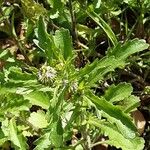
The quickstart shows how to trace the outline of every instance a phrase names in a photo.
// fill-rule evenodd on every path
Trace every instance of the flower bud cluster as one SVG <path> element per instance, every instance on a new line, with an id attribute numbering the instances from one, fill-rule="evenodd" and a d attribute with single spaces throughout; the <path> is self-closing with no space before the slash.
<path id="1" fill-rule="evenodd" d="M 57 75 L 57 71 L 52 67 L 44 65 L 39 69 L 38 76 L 39 81 L 47 85 L 52 85 L 54 82 Z"/>

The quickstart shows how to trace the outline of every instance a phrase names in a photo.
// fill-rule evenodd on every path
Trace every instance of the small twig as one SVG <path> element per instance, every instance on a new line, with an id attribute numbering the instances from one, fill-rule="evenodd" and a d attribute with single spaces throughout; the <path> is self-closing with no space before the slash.
<path id="1" fill-rule="evenodd" d="M 52 22 L 51 25 L 52 25 L 54 29 L 58 30 L 59 28 L 57 25 Z"/>
<path id="2" fill-rule="evenodd" d="M 135 80 L 144 85 L 146 85 L 146 83 L 142 77 L 136 74 L 134 74 L 134 73 L 127 70 L 123 70 L 122 74 L 124 75 L 128 75 L 134 78 L 135 78 Z"/>
<path id="3" fill-rule="evenodd" d="M 58 30 L 59 28 L 60 27 L 55 24 L 54 23 L 51 19 L 50 21 L 47 19 L 46 18 L 47 23 L 48 22 L 49 22 L 49 23 L 48 26 L 50 29 Z"/>
<path id="4" fill-rule="evenodd" d="M 87 50 L 88 49 L 90 49 L 88 47 L 79 41 L 77 41 L 77 44 Z"/>
<path id="5" fill-rule="evenodd" d="M 91 148 L 92 148 L 98 145 L 104 144 L 108 143 L 105 141 L 101 141 L 97 142 L 93 144 L 91 144 Z"/>

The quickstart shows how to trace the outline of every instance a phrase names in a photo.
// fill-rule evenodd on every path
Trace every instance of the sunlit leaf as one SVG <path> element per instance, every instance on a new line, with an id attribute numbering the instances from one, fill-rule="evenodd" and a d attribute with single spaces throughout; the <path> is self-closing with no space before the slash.
<path id="1" fill-rule="evenodd" d="M 88 121 L 88 123 L 94 125 L 98 127 L 103 131 L 106 136 L 109 136 L 109 140 L 108 140 L 105 142 L 111 145 L 116 146 L 116 148 L 121 148 L 123 150 L 131 150 L 135 149 L 138 150 L 142 150 L 144 147 L 144 141 L 141 137 L 129 138 L 124 137 L 113 125 L 107 124 L 108 123 L 103 124 L 99 121 L 94 119 L 92 121 L 92 119 Z"/>
<path id="2" fill-rule="evenodd" d="M 60 51 L 64 57 L 65 60 L 70 57 L 72 56 L 72 42 L 71 37 L 69 33 L 69 30 L 62 28 L 59 30 L 58 30 L 55 32 L 54 41 L 57 48 L 61 50 Z"/>
<path id="3" fill-rule="evenodd" d="M 17 129 L 18 130 L 16 125 L 15 118 L 13 118 L 9 121 L 9 125 L 10 133 L 9 131 L 10 136 L 9 134 L 10 139 L 14 144 L 16 146 L 20 149 L 22 150 L 26 150 L 27 146 L 24 138 L 22 134 L 20 133 L 18 133 Z"/>
<path id="4" fill-rule="evenodd" d="M 129 97 L 127 96 L 131 95 L 132 90 L 132 86 L 130 84 L 124 83 L 120 83 L 119 85 L 115 86 L 116 85 L 111 85 L 108 89 L 108 91 L 107 89 L 104 96 L 106 100 L 112 102 L 112 103 L 117 101 L 124 100 L 122 99 Z"/>
<path id="5" fill-rule="evenodd" d="M 50 100 L 47 94 L 43 92 L 39 91 L 34 91 L 30 93 L 25 95 L 24 96 L 25 99 L 29 100 L 32 105 L 35 105 L 40 106 L 44 109 L 48 109 L 50 104 Z"/>
<path id="6" fill-rule="evenodd" d="M 50 135 L 50 140 L 52 143 L 53 144 L 57 147 L 59 148 L 60 147 L 63 145 L 63 130 L 61 120 L 60 119 L 56 122 L 54 122 L 53 126 L 52 124 L 52 129 Z"/>
<path id="7" fill-rule="evenodd" d="M 44 112 L 39 110 L 40 111 L 34 112 L 33 111 L 30 115 L 30 116 L 28 120 L 34 127 L 39 128 L 46 128 L 48 126 L 48 122 L 47 122 L 45 113 Z"/>

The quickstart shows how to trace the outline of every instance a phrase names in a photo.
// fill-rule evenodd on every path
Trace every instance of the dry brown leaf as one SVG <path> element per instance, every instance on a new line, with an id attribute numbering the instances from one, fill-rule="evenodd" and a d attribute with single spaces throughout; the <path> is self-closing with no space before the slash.
<path id="1" fill-rule="evenodd" d="M 137 110 L 133 112 L 132 111 L 132 116 L 134 120 L 134 122 L 137 128 L 140 135 L 142 135 L 144 131 L 145 127 L 146 121 L 142 113 L 138 110 Z"/>

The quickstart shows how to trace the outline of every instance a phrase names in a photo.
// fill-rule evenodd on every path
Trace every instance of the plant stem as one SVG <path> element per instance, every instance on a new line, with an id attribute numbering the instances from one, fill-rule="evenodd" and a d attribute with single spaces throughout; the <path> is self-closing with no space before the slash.
<path id="1" fill-rule="evenodd" d="M 84 129 L 81 133 L 83 137 L 84 141 L 84 143 L 82 144 L 84 148 L 84 149 L 89 150 L 91 150 L 91 141 L 90 137 L 88 133 L 88 131 L 85 127 L 85 131 Z"/>
<path id="2" fill-rule="evenodd" d="M 76 26 L 76 22 L 75 13 L 74 13 L 72 5 L 73 5 L 72 2 L 72 0 L 69 0 L 69 10 L 71 15 L 72 27 L 72 35 L 76 43 L 78 44 L 78 38 Z"/>

